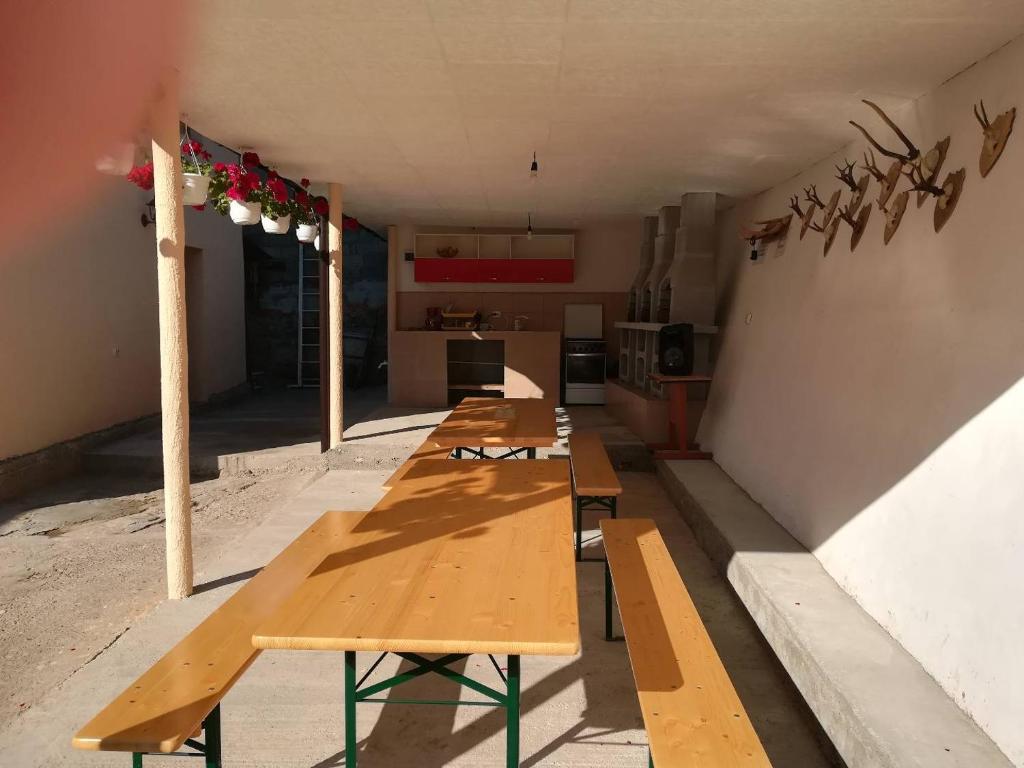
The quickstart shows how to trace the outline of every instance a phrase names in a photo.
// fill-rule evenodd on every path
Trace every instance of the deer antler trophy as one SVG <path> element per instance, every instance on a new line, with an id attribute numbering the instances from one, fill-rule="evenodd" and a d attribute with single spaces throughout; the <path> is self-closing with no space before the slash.
<path id="1" fill-rule="evenodd" d="M 840 217 L 835 216 L 823 227 L 824 233 L 824 239 L 823 256 L 827 256 L 831 248 L 837 234 L 840 221 Z"/>
<path id="2" fill-rule="evenodd" d="M 899 227 L 906 209 L 909 199 L 909 190 L 903 190 L 892 198 L 892 203 L 887 207 L 879 205 L 880 210 L 885 214 L 886 219 L 886 223 L 884 231 L 884 244 L 888 244 Z"/>
<path id="3" fill-rule="evenodd" d="M 757 229 L 751 229 L 747 227 L 741 227 L 740 234 L 743 239 L 752 242 L 759 240 L 770 241 L 778 238 L 786 232 L 792 220 L 792 214 L 783 217 L 755 222 L 758 227 Z"/>
<path id="4" fill-rule="evenodd" d="M 983 100 L 980 103 L 980 115 L 978 106 L 974 106 L 974 115 L 984 131 L 983 145 L 979 161 L 979 167 L 982 177 L 986 177 L 999 159 L 1011 133 L 1015 119 L 1016 111 L 1015 107 L 1001 114 L 993 122 L 988 119 Z"/>
<path id="5" fill-rule="evenodd" d="M 966 174 L 963 168 L 957 171 L 948 173 L 941 187 L 924 178 L 921 169 L 916 165 L 912 165 L 903 173 L 911 180 L 912 188 L 920 193 L 931 195 L 936 198 L 936 205 L 933 216 L 934 231 L 938 233 L 951 216 L 961 195 Z"/>
<path id="6" fill-rule="evenodd" d="M 859 214 L 854 215 L 854 209 L 852 204 L 839 208 L 837 212 L 837 218 L 845 222 L 851 226 L 852 231 L 850 245 L 851 252 L 855 250 L 860 241 L 863 234 L 872 209 L 870 205 L 861 208 Z"/>
<path id="7" fill-rule="evenodd" d="M 853 175 L 855 164 L 846 161 L 844 157 L 844 167 L 836 166 L 838 173 L 836 178 L 843 182 L 851 191 L 850 211 L 854 213 L 859 210 L 863 202 L 870 180 L 867 174 L 861 176 L 859 180 L 855 179 Z"/>
<path id="8" fill-rule="evenodd" d="M 816 204 L 812 204 L 805 213 L 802 209 L 799 202 L 799 196 L 793 195 L 790 199 L 790 207 L 801 221 L 800 239 L 803 239 L 808 228 L 814 229 L 815 231 L 822 232 L 822 228 L 813 222 L 813 216 L 816 209 Z"/>
<path id="9" fill-rule="evenodd" d="M 839 200 L 840 191 L 836 190 L 831 197 L 827 205 L 818 197 L 816 190 L 816 185 L 810 185 L 810 187 L 804 189 L 806 200 L 823 209 L 824 215 L 822 226 L 827 229 L 828 225 L 832 218 Z"/>
<path id="10" fill-rule="evenodd" d="M 900 128 L 887 116 L 883 110 L 871 101 L 863 100 L 865 104 L 872 108 L 900 139 L 906 147 L 906 153 L 901 153 L 889 150 L 880 145 L 861 125 L 851 120 L 850 123 L 859 130 L 872 146 L 884 155 L 892 158 L 899 163 L 898 170 L 908 165 L 915 190 L 919 192 L 922 200 L 928 192 L 935 196 L 934 189 L 948 189 L 937 201 L 934 217 L 935 230 L 938 231 L 951 215 L 962 189 L 964 174 L 960 172 L 948 174 L 942 188 L 935 187 L 934 182 L 945 159 L 950 141 L 948 137 L 938 143 L 923 156 L 920 151 Z"/>
<path id="11" fill-rule="evenodd" d="M 901 161 L 894 161 L 887 172 L 882 172 L 876 164 L 874 150 L 870 150 L 870 161 L 868 154 L 864 154 L 865 163 L 861 167 L 872 175 L 880 185 L 877 202 L 880 209 L 884 209 L 897 185 L 900 178 Z"/>

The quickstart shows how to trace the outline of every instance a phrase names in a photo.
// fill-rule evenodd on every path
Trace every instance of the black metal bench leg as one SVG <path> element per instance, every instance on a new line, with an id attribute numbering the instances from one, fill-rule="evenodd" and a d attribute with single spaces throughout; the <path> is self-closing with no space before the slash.
<path id="1" fill-rule="evenodd" d="M 613 496 L 608 498 L 610 505 L 610 513 L 612 519 L 616 519 L 617 515 L 617 497 Z"/>
<path id="2" fill-rule="evenodd" d="M 221 768 L 222 764 L 221 753 L 221 736 L 220 705 L 218 704 L 209 714 L 203 723 L 205 742 L 204 746 L 205 764 L 206 768 Z"/>

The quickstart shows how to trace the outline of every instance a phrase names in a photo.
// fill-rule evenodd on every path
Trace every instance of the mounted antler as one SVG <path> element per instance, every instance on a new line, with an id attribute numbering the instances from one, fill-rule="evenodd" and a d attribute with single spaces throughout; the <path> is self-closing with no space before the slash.
<path id="1" fill-rule="evenodd" d="M 907 151 L 905 155 L 882 147 L 861 125 L 851 119 L 850 124 L 857 128 L 874 148 L 884 155 L 904 163 L 912 162 L 920 155 L 920 151 L 899 127 L 887 116 L 883 110 L 874 103 L 865 99 L 863 102 L 874 110 L 879 116 L 901 140 L 905 144 Z"/>
<path id="2" fill-rule="evenodd" d="M 752 229 L 745 227 L 741 227 L 740 233 L 742 238 L 748 241 L 753 242 L 757 240 L 773 240 L 784 234 L 788 228 L 792 219 L 792 214 L 786 216 L 773 219 L 753 222 L 758 225 L 758 229 Z"/>
<path id="3" fill-rule="evenodd" d="M 886 174 L 877 167 L 873 149 L 870 151 L 870 160 L 869 157 L 869 153 L 867 152 L 863 153 L 864 163 L 860 167 L 869 173 L 876 181 L 881 182 L 886 179 Z"/>
<path id="4" fill-rule="evenodd" d="M 854 192 L 858 192 L 858 184 L 853 175 L 855 164 L 847 161 L 844 159 L 844 167 L 835 166 L 838 172 L 836 178 L 844 183 Z"/>
<path id="5" fill-rule="evenodd" d="M 802 241 L 809 227 L 819 232 L 823 231 L 821 227 L 817 225 L 813 222 L 813 216 L 816 210 L 817 204 L 812 201 L 811 205 L 806 212 L 801 209 L 798 195 L 793 195 L 790 199 L 790 207 L 801 221 L 800 238 Z"/>
<path id="6" fill-rule="evenodd" d="M 804 188 L 805 199 L 812 204 L 825 209 L 825 204 L 818 196 L 816 190 L 816 185 L 811 185 L 807 188 Z"/>
<path id="7" fill-rule="evenodd" d="M 851 252 L 855 250 L 866 228 L 866 225 L 871 212 L 871 206 L 866 206 L 861 208 L 859 214 L 855 215 L 856 210 L 851 204 L 837 209 L 837 217 L 851 226 L 852 231 L 850 245 Z"/>
<path id="8" fill-rule="evenodd" d="M 925 192 L 936 197 L 942 197 L 945 193 L 941 187 L 936 186 L 924 177 L 922 170 L 918 164 L 912 163 L 901 172 L 911 181 L 912 189 L 919 192 Z"/>
<path id="9" fill-rule="evenodd" d="M 994 121 L 990 121 L 987 114 L 982 100 L 980 104 L 980 115 L 978 106 L 974 106 L 974 114 L 984 133 L 984 139 L 979 163 L 979 167 L 982 177 L 986 177 L 998 160 L 1004 149 L 1012 129 L 1016 113 L 1015 107 L 999 115 Z"/>

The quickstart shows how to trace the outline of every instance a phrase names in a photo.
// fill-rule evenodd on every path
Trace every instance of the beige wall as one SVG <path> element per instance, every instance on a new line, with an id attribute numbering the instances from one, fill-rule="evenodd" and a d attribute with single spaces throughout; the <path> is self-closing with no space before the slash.
<path id="1" fill-rule="evenodd" d="M 882 247 L 883 217 L 875 210 L 862 243 L 851 255 L 846 224 L 827 259 L 821 258 L 822 238 L 812 232 L 800 243 L 795 226 L 783 252 L 771 247 L 762 263 L 751 264 L 736 231 L 741 223 L 786 214 L 787 196 L 814 182 L 825 199 L 835 186 L 833 163 L 861 155 L 860 141 L 786 183 L 736 207 L 721 217 L 718 321 L 723 330 L 715 380 L 700 436 L 720 464 L 823 562 L 833 577 L 903 644 L 1018 765 L 1024 765 L 1024 645 L 1024 382 L 1024 255 L 1020 227 L 1024 212 L 1024 141 L 1019 122 L 1000 163 L 986 180 L 977 171 L 981 133 L 971 114 L 971 103 L 983 96 L 991 116 L 1024 102 L 1024 43 L 1020 39 L 893 116 L 919 144 L 953 136 L 946 170 L 967 167 L 966 187 L 958 209 L 940 235 L 933 232 L 931 201 L 919 210 L 913 202 L 891 245 Z M 872 126 L 881 125 L 865 107 L 850 115 Z M 875 134 L 891 144 L 895 140 L 879 127 Z"/>
<path id="2" fill-rule="evenodd" d="M 105 177 L 94 203 L 81 214 L 55 221 L 51 229 L 39 231 L 31 246 L 0 254 L 0 460 L 159 411 L 159 371 L 154 228 L 140 226 L 139 218 L 152 194 L 137 189 L 122 179 Z M 190 279 L 198 297 L 188 309 L 200 318 L 202 343 L 191 359 L 200 385 L 199 400 L 245 381 L 241 229 L 211 212 L 186 211 L 187 244 L 203 247 L 199 279 Z"/>

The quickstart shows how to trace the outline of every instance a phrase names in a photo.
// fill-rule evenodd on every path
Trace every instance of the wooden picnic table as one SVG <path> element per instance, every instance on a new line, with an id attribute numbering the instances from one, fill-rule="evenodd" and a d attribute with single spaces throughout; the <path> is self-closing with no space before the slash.
<path id="1" fill-rule="evenodd" d="M 345 693 L 346 767 L 356 765 L 356 702 L 457 703 L 376 697 L 381 693 L 425 674 L 434 673 L 459 682 L 487 698 L 485 704 L 507 709 L 507 766 L 518 766 L 520 655 L 572 655 L 580 648 L 568 462 L 547 461 L 465 461 L 442 459 L 417 462 L 370 513 L 327 512 L 323 519 L 327 550 L 325 558 L 253 634 L 253 645 L 263 649 L 335 650 L 345 653 Z M 503 691 L 448 668 L 471 654 L 488 654 L 504 685 Z M 390 678 L 372 683 L 366 681 L 389 652 L 415 665 Z M 357 651 L 381 652 L 362 679 L 355 679 Z M 507 655 L 507 675 L 493 656 Z M 431 660 L 421 654 L 443 654 Z"/>
<path id="2" fill-rule="evenodd" d="M 552 447 L 557 439 L 555 416 L 556 401 L 545 398 L 464 398 L 430 435 L 427 440 L 439 446 L 454 449 L 455 458 L 460 458 L 463 452 L 479 458 L 514 458 L 525 452 L 527 458 L 536 458 L 536 447 Z M 487 457 L 486 448 L 505 448 L 505 453 L 497 457 Z"/>

